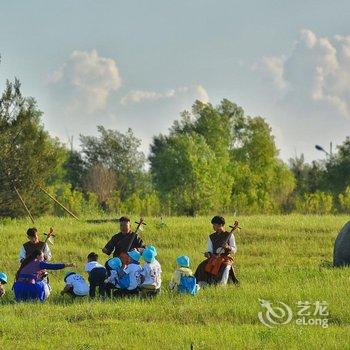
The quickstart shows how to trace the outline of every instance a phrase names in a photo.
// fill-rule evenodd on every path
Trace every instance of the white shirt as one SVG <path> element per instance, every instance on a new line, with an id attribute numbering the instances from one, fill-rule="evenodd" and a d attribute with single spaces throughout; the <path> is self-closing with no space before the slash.
<path id="1" fill-rule="evenodd" d="M 228 243 L 229 247 L 230 246 L 232 254 L 237 252 L 237 248 L 234 235 L 231 233 L 230 237 L 227 243 Z M 207 252 L 214 253 L 213 250 L 213 246 L 210 237 L 208 239 L 207 248 Z M 216 252 L 215 253 L 221 253 L 222 248 L 218 248 Z"/>
<path id="2" fill-rule="evenodd" d="M 156 260 L 154 262 L 150 263 L 145 263 L 142 273 L 143 277 L 144 275 L 144 280 L 143 285 L 153 285 L 157 289 L 161 287 L 161 274 L 162 272 L 160 263 Z"/>
<path id="3" fill-rule="evenodd" d="M 105 267 L 96 261 L 92 261 L 87 263 L 86 263 L 85 267 L 85 271 L 88 272 L 90 272 L 92 269 L 97 268 L 101 268 L 101 267 L 105 268 Z"/>
<path id="4" fill-rule="evenodd" d="M 125 273 L 128 274 L 130 280 L 130 284 L 129 285 L 128 290 L 132 290 L 138 287 L 141 283 L 141 276 L 142 268 L 140 265 L 131 263 L 124 269 Z"/>
<path id="5" fill-rule="evenodd" d="M 72 274 L 66 278 L 66 285 L 72 285 L 73 287 L 73 291 L 76 295 L 80 296 L 84 296 L 89 294 L 89 286 L 81 275 L 77 274 Z"/>
<path id="6" fill-rule="evenodd" d="M 52 255 L 49 247 L 47 243 L 46 243 L 44 247 L 44 248 L 43 252 L 45 257 L 46 257 L 46 261 L 50 261 L 52 257 Z M 19 253 L 19 262 L 26 258 L 26 252 L 24 247 L 22 244 L 22 246 Z"/>
<path id="7" fill-rule="evenodd" d="M 119 284 L 119 279 L 118 272 L 115 270 L 111 270 L 110 272 L 111 274 L 107 279 L 108 282 L 112 284 L 116 287 L 118 288 L 120 287 Z"/>

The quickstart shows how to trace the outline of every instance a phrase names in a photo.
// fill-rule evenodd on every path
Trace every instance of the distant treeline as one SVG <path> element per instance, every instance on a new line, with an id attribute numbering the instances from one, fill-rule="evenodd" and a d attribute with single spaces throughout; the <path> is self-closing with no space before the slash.
<path id="1" fill-rule="evenodd" d="M 68 148 L 57 139 L 52 138 L 41 123 L 41 112 L 33 98 L 26 98 L 21 95 L 19 80 L 7 84 L 0 101 L 0 215 L 14 217 L 25 215 L 25 211 L 18 198 L 15 189 L 20 193 L 33 214 L 63 214 L 62 210 L 37 189 L 37 185 L 42 186 L 72 211 L 77 214 L 104 212 L 117 213 L 131 213 L 139 215 L 192 215 L 212 213 L 234 213 L 240 214 L 297 212 L 323 214 L 337 212 L 350 212 L 350 139 L 345 140 L 335 153 L 322 162 L 305 163 L 303 156 L 293 159 L 287 164 L 278 158 L 278 151 L 269 125 L 263 118 L 246 116 L 243 109 L 225 98 L 218 106 L 195 101 L 191 111 L 184 111 L 170 129 L 168 134 L 155 136 L 151 145 L 151 151 L 148 161 L 140 149 L 140 140 L 135 137 L 131 129 L 124 133 L 98 126 L 98 136 L 80 136 L 81 152 Z"/>

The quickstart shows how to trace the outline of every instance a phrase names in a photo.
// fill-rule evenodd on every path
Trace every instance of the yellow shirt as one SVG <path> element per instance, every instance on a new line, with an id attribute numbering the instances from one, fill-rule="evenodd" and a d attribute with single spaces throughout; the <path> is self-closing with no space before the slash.
<path id="1" fill-rule="evenodd" d="M 180 267 L 174 272 L 171 280 L 169 284 L 169 288 L 172 290 L 177 290 L 177 288 L 180 282 L 181 277 L 184 276 L 193 276 L 193 273 L 191 269 L 190 268 Z"/>

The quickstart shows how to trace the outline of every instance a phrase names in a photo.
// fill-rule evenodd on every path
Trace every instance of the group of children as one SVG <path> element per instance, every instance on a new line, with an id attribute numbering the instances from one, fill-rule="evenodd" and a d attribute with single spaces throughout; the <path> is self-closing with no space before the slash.
<path id="1" fill-rule="evenodd" d="M 159 263 L 156 259 L 157 253 L 155 247 L 149 246 L 141 253 L 135 249 L 127 253 L 129 258 L 128 264 L 124 265 L 119 257 L 115 257 L 110 259 L 103 265 L 98 262 L 98 254 L 92 252 L 88 255 L 85 270 L 88 274 L 88 278 L 89 284 L 85 281 L 84 277 L 75 272 L 67 272 L 65 278 L 65 286 L 61 294 L 67 293 L 75 297 L 88 295 L 93 299 L 96 295 L 96 289 L 98 289 L 98 293 L 100 297 L 112 296 L 119 297 L 131 295 L 155 296 L 159 293 L 161 285 L 161 267 Z M 144 261 L 144 266 L 141 266 L 141 257 Z"/>
<path id="2" fill-rule="evenodd" d="M 142 297 L 153 297 L 160 293 L 162 268 L 156 257 L 157 253 L 155 246 L 149 246 L 144 249 L 142 253 L 135 249 L 127 253 L 129 257 L 129 263 L 125 266 L 121 259 L 117 257 L 111 258 L 103 265 L 98 262 L 98 254 L 92 252 L 88 255 L 85 270 L 88 274 L 88 280 L 89 284 L 85 281 L 84 277 L 75 272 L 67 272 L 64 279 L 65 283 L 65 287 L 61 292 L 62 295 L 66 293 L 75 297 L 89 296 L 94 299 L 97 289 L 100 297 L 121 297 L 139 295 Z M 170 290 L 175 290 L 181 293 L 197 294 L 199 287 L 193 274 L 189 267 L 189 258 L 186 256 L 181 256 L 176 259 L 178 267 L 174 273 L 169 286 Z M 144 262 L 144 266 L 141 265 L 141 258 Z"/>

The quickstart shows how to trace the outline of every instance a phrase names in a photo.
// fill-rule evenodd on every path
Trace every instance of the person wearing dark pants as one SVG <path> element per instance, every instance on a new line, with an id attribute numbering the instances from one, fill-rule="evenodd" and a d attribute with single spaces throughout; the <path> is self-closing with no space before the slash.
<path id="1" fill-rule="evenodd" d="M 89 274 L 89 281 L 90 285 L 89 294 L 91 298 L 94 298 L 96 294 L 96 288 L 98 287 L 99 292 L 99 296 L 103 298 L 106 296 L 106 286 L 105 281 L 107 277 L 107 273 L 105 268 L 103 267 L 97 267 L 93 269 L 92 269 Z"/>
<path id="2" fill-rule="evenodd" d="M 96 288 L 98 287 L 99 292 L 99 296 L 103 298 L 106 296 L 106 288 L 105 281 L 107 278 L 107 271 L 105 267 L 98 263 L 98 254 L 91 252 L 87 258 L 88 261 L 85 266 L 85 270 L 89 275 L 89 281 L 90 285 L 89 294 L 92 299 L 96 296 Z"/>

